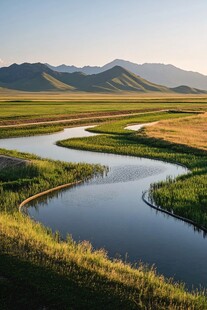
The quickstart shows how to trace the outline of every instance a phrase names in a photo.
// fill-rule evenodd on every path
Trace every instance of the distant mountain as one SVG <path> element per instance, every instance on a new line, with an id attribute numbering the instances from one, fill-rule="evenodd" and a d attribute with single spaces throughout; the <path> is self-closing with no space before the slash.
<path id="1" fill-rule="evenodd" d="M 206 94 L 207 92 L 207 91 L 198 89 L 196 88 L 189 87 L 189 86 L 182 85 L 174 88 L 171 88 L 171 90 L 177 93 L 184 94 Z"/>
<path id="2" fill-rule="evenodd" d="M 191 88 L 187 86 L 181 86 L 173 89 L 150 82 L 131 72 L 119 66 L 115 66 L 103 72 L 96 74 L 87 75 L 81 72 L 68 73 L 66 72 L 58 72 L 53 70 L 44 64 L 38 63 L 32 64 L 28 63 L 24 63 L 20 65 L 14 64 L 8 67 L 0 68 L 0 87 L 25 91 L 69 91 L 74 92 L 74 91 L 97 92 L 136 92 L 145 93 L 149 92 L 172 93 L 205 93 L 205 91 L 200 91 L 199 89 Z"/>
<path id="3" fill-rule="evenodd" d="M 20 65 L 14 64 L 8 67 L 0 68 L 0 86 L 6 88 L 27 91 L 39 91 L 62 90 L 73 90 L 72 86 L 62 83 L 58 78 L 60 73 L 54 71 L 50 69 L 45 65 L 40 63 L 32 64 L 28 63 L 24 63 Z"/>
<path id="4" fill-rule="evenodd" d="M 169 89 L 163 86 L 152 83 L 147 81 L 127 70 L 119 66 L 116 66 L 103 72 L 98 74 L 87 75 L 83 81 L 82 88 L 87 91 L 100 92 L 100 91 L 107 92 L 133 91 L 136 92 L 169 92 Z"/>
<path id="5" fill-rule="evenodd" d="M 167 86 L 168 87 L 177 87 L 181 85 L 186 85 L 190 87 L 195 88 L 207 90 L 207 76 L 196 72 L 188 71 L 180 69 L 172 65 L 158 64 L 154 63 L 146 63 L 142 65 L 119 59 L 117 59 L 101 67 L 94 66 L 94 67 L 89 66 L 85 66 L 81 68 L 73 66 L 61 65 L 56 67 L 48 64 L 47 63 L 48 67 L 56 71 L 73 73 L 74 72 L 82 72 L 86 74 L 95 74 L 103 72 L 116 66 L 120 66 L 143 78 L 155 83 Z"/>
<path id="6" fill-rule="evenodd" d="M 72 73 L 77 72 L 81 72 L 88 75 L 89 74 L 97 74 L 102 72 L 106 70 L 104 70 L 100 69 L 103 67 L 95 66 L 91 66 L 77 67 L 73 65 L 67 65 L 63 64 L 58 66 L 53 66 L 47 63 L 44 65 L 46 65 L 51 69 L 55 71 L 62 72 Z M 111 68 L 114 66 L 110 67 Z"/>

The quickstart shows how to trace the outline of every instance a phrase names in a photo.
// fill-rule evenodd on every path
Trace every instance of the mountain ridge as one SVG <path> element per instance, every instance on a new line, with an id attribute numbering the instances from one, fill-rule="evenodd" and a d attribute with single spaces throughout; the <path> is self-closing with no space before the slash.
<path id="1" fill-rule="evenodd" d="M 185 85 L 194 88 L 202 89 L 207 90 L 207 75 L 202 74 L 198 72 L 184 70 L 177 67 L 171 64 L 153 63 L 136 64 L 136 63 L 120 59 L 116 59 L 108 63 L 103 66 L 89 66 L 79 67 L 63 65 L 57 66 L 52 66 L 49 64 L 47 64 L 48 67 L 56 71 L 72 73 L 76 71 L 78 72 L 82 72 L 86 74 L 95 74 L 100 73 L 118 65 L 138 75 L 142 76 L 142 78 L 146 79 L 154 83 L 163 85 L 171 88 L 180 86 L 181 85 Z"/>
<path id="2" fill-rule="evenodd" d="M 105 92 L 109 93 L 130 92 L 146 93 L 151 92 L 192 94 L 207 93 L 206 91 L 181 85 L 176 88 L 169 88 L 160 84 L 153 83 L 145 79 L 122 67 L 117 65 L 97 74 L 87 75 L 81 72 L 75 72 L 71 73 L 54 71 L 46 65 L 41 63 L 35 63 L 33 64 L 27 63 L 21 64 L 12 64 L 12 66 L 0 68 L 0 87 L 24 91 L 49 91 L 94 92 Z"/>

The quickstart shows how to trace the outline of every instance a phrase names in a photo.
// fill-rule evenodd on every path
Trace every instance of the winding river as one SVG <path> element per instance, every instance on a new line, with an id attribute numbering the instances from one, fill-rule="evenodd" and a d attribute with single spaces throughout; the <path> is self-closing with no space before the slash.
<path id="1" fill-rule="evenodd" d="M 90 136 L 94 134 L 83 130 L 87 127 L 66 128 L 63 132 L 41 136 L 5 139 L 0 139 L 0 147 L 31 153 L 44 157 L 71 162 L 78 162 L 97 163 L 109 166 L 109 172 L 103 177 L 95 178 L 84 184 L 63 190 L 35 200 L 27 207 L 30 216 L 55 230 L 59 230 L 63 237 L 70 233 L 75 241 L 89 240 L 95 248 L 105 248 L 110 256 L 124 259 L 133 263 L 141 261 L 150 266 L 154 264 L 158 272 L 175 279 L 186 283 L 189 288 L 202 286 L 207 287 L 207 240 L 203 237 L 203 233 L 196 230 L 193 226 L 150 208 L 142 200 L 142 193 L 149 188 L 150 183 L 166 179 L 167 175 L 175 177 L 188 171 L 183 167 L 159 161 L 134 157 L 75 150 L 62 148 L 55 145 L 56 141 L 74 137 Z"/>

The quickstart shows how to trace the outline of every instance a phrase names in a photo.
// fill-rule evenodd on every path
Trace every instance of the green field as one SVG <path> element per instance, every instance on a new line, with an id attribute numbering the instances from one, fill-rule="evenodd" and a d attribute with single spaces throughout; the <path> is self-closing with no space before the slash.
<path id="1" fill-rule="evenodd" d="M 56 119 L 62 116 L 67 117 L 85 113 L 87 114 L 92 113 L 108 113 L 122 111 L 135 111 L 140 112 L 164 109 L 173 109 L 202 110 L 207 111 L 207 97 L 201 97 L 199 98 L 194 96 L 178 97 L 175 98 L 171 97 L 156 97 L 158 98 L 127 95 L 123 96 L 113 95 L 103 95 L 97 96 L 87 95 L 67 96 L 61 102 L 61 97 L 56 101 L 51 100 L 52 95 L 48 95 L 47 100 L 42 99 L 41 95 L 36 94 L 32 96 L 32 100 L 14 99 L 10 96 L 7 100 L 0 100 L 0 121 L 13 120 L 38 119 L 51 118 Z M 54 93 L 54 98 L 56 98 Z"/>
<path id="2" fill-rule="evenodd" d="M 78 309 L 189 309 L 199 309 L 203 310 L 207 308 L 207 297 L 202 291 L 189 293 L 183 285 L 174 283 L 157 274 L 154 270 L 143 266 L 136 268 L 121 261 L 110 261 L 104 251 L 94 251 L 88 242 L 76 243 L 68 236 L 67 240 L 62 241 L 58 232 L 54 233 L 49 229 L 33 221 L 28 217 L 18 212 L 19 203 L 29 196 L 64 183 L 76 181 L 90 177 L 96 173 L 101 173 L 102 168 L 98 166 L 79 164 L 70 164 L 42 159 L 32 155 L 4 150 L 0 150 L 0 154 L 26 159 L 30 161 L 26 166 L 2 170 L 0 176 L 1 205 L 0 212 L 0 305 L 1 309 Z M 175 112 L 146 113 L 139 116 L 127 116 L 123 119 L 105 122 L 92 130 L 104 134 L 86 138 L 68 140 L 57 143 L 62 146 L 101 152 L 106 152 L 153 158 L 184 164 L 193 172 L 174 181 L 165 182 L 152 187 L 151 194 L 157 203 L 161 203 L 162 207 L 167 209 L 175 205 L 175 212 L 195 220 L 198 224 L 207 226 L 206 206 L 207 166 L 206 151 L 193 147 L 149 136 L 144 128 L 137 134 L 124 129 L 127 124 L 142 123 L 173 119 L 175 123 L 184 117 L 190 121 L 192 113 L 183 113 Z M 207 111 L 207 104 L 205 98 L 150 98 L 102 98 L 96 97 L 87 102 L 0 102 L 2 122 L 10 120 L 40 119 L 50 117 L 58 117 L 56 108 L 61 115 L 94 112 L 94 105 L 97 113 L 103 113 L 111 111 L 121 111 L 138 110 L 142 112 L 168 108 L 174 110 L 178 107 L 188 111 Z M 37 134 L 61 130 L 65 125 L 50 125 L 0 129 L 0 137 L 4 137 Z M 176 201 L 172 201 L 172 196 L 176 197 Z"/>

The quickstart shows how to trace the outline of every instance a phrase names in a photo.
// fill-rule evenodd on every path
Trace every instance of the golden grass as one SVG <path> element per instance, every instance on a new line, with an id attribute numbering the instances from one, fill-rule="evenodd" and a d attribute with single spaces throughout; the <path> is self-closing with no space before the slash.
<path id="1" fill-rule="evenodd" d="M 153 126 L 149 127 L 145 129 L 147 136 L 164 140 L 179 144 L 181 144 L 201 149 L 203 150 L 207 150 L 207 113 L 196 116 L 181 119 L 171 120 L 167 120 L 161 121 Z"/>
<path id="2" fill-rule="evenodd" d="M 76 275 L 80 287 L 84 288 L 86 282 L 95 290 L 99 290 L 99 284 L 108 293 L 118 297 L 123 300 L 128 300 L 129 305 L 126 309 L 147 309 L 151 310 L 158 309 L 203 309 L 206 305 L 205 296 L 201 293 L 188 293 L 182 286 L 173 284 L 166 281 L 163 276 L 157 276 L 153 270 L 146 270 L 146 268 L 141 266 L 135 270 L 130 265 L 117 260 L 113 262 L 107 258 L 106 254 L 103 250 L 93 251 L 89 242 L 85 241 L 76 245 L 70 238 L 67 242 L 62 242 L 54 239 L 42 225 L 34 222 L 20 214 L 14 214 L 12 215 L 1 213 L 0 220 L 0 239 L 9 253 L 26 261 L 30 261 L 37 265 L 42 264 L 55 272 L 69 279 L 72 275 Z M 41 260 L 37 259 L 41 254 Z M 83 270 L 88 271 L 83 274 Z"/>
<path id="3" fill-rule="evenodd" d="M 30 92 L 19 91 L 0 87 L 0 101 L 9 100 L 31 100 L 40 101 L 44 100 L 45 101 L 66 101 L 71 100 L 76 101 L 83 100 L 81 101 L 94 100 L 130 100 L 147 99 L 145 100 L 152 99 L 159 100 L 159 99 L 163 100 L 172 99 L 184 101 L 188 100 L 199 101 L 201 98 L 205 103 L 207 100 L 207 94 L 195 94 L 197 95 L 189 94 L 182 94 L 160 93 L 154 92 L 148 93 L 144 93 L 124 92 L 115 94 L 105 93 L 93 93 L 81 92 L 59 91 Z"/>

